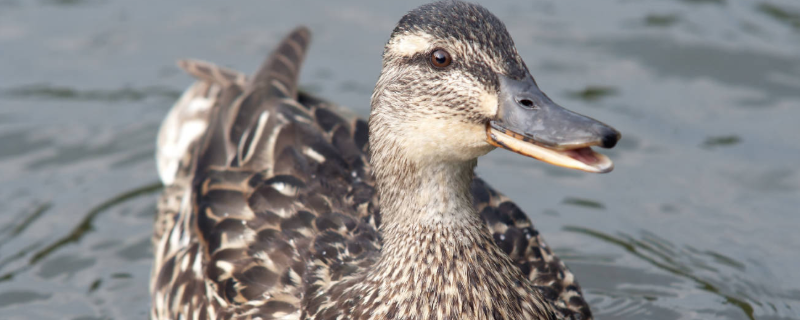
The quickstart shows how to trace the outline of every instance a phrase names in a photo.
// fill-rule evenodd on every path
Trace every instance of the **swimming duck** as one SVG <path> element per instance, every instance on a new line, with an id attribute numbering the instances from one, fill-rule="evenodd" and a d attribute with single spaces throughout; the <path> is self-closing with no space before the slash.
<path id="1" fill-rule="evenodd" d="M 159 203 L 154 237 L 155 259 L 151 283 L 153 319 L 591 319 L 591 312 L 572 273 L 549 249 L 526 215 L 515 204 L 473 175 L 478 157 L 500 147 L 556 165 L 592 172 L 610 172 L 613 162 L 590 147 L 613 147 L 620 137 L 616 130 L 598 121 L 561 108 L 541 92 L 518 53 L 503 23 L 483 7 L 456 0 L 427 4 L 409 12 L 399 21 L 384 49 L 382 70 L 373 94 L 368 123 L 333 104 L 297 89 L 297 78 L 311 35 L 303 26 L 291 32 L 252 77 L 205 62 L 184 60 L 178 65 L 198 79 L 175 104 L 162 124 L 158 137 L 157 164 L 165 189 Z"/>

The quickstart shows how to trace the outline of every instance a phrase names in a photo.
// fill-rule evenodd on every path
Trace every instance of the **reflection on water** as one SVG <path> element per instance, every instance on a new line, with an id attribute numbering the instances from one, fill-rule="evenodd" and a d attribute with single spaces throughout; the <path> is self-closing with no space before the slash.
<path id="1" fill-rule="evenodd" d="M 726 136 L 717 136 L 709 137 L 703 142 L 703 147 L 710 148 L 721 146 L 726 146 L 733 145 L 737 144 L 741 142 L 741 138 L 735 135 L 728 135 Z"/>
<path id="2" fill-rule="evenodd" d="M 80 241 L 85 235 L 94 230 L 93 222 L 98 215 L 116 206 L 123 204 L 128 200 L 144 195 L 152 194 L 161 190 L 162 186 L 160 182 L 134 189 L 114 197 L 90 210 L 67 235 L 56 240 L 40 249 L 38 244 L 32 247 L 27 247 L 17 253 L 10 256 L 4 260 L 0 261 L 0 268 L 18 259 L 29 256 L 28 265 L 33 265 L 54 253 L 64 246 Z M 48 279 L 66 272 L 74 272 L 94 264 L 96 259 L 91 258 L 79 259 L 69 256 L 60 256 L 60 257 L 48 260 L 40 269 L 39 276 Z M 51 204 L 45 204 L 40 206 L 16 225 L 12 221 L 8 226 L 0 231 L 0 235 L 8 234 L 7 238 L 11 238 L 18 234 L 50 208 Z M 12 280 L 15 274 L 27 270 L 29 266 L 23 265 L 17 269 L 0 275 L 0 281 Z M 149 257 L 149 250 L 144 250 L 148 255 L 144 256 L 141 249 L 136 252 L 130 252 L 123 255 L 128 257 L 141 258 Z M 149 240 L 145 243 L 139 243 L 139 248 L 151 246 Z M 10 229 L 8 233 L 5 229 Z"/>
<path id="3" fill-rule="evenodd" d="M 660 27 L 667 27 L 673 25 L 679 21 L 679 15 L 675 14 L 666 14 L 662 15 L 656 14 L 651 14 L 646 16 L 644 20 L 647 26 Z"/>
<path id="4" fill-rule="evenodd" d="M 171 100 L 176 100 L 180 96 L 181 92 L 160 87 L 155 86 L 147 87 L 141 89 L 127 88 L 108 90 L 87 90 L 83 91 L 67 87 L 61 87 L 43 84 L 35 84 L 18 87 L 5 90 L 5 94 L 12 98 L 37 98 L 67 100 L 73 99 L 78 100 L 109 102 L 125 101 L 126 100 L 135 101 L 142 100 L 149 97 L 162 97 Z"/>
<path id="5" fill-rule="evenodd" d="M 574 271 L 598 319 L 800 319 L 799 265 L 800 185 L 796 165 L 800 155 L 796 125 L 800 111 L 800 6 L 793 0 L 757 0 L 591 1 L 567 2 L 506 0 L 483 3 L 504 20 L 539 85 L 563 106 L 610 123 L 624 133 L 617 148 L 603 151 L 615 160 L 616 170 L 608 175 L 594 175 L 548 166 L 508 153 L 494 152 L 481 160 L 477 173 L 517 202 L 531 216 L 548 242 Z M 152 222 L 159 189 L 152 155 L 156 131 L 170 104 L 191 81 L 173 65 L 178 58 L 201 58 L 250 73 L 285 30 L 304 22 L 314 31 L 314 41 L 301 78 L 301 87 L 367 115 L 373 83 L 378 77 L 382 47 L 396 19 L 419 3 L 343 0 L 334 4 L 322 1 L 173 1 L 53 0 L 30 1 L 0 0 L 0 135 L 0 299 L 0 319 L 140 319 L 148 317 Z"/>
<path id="6" fill-rule="evenodd" d="M 54 242 L 43 249 L 33 254 L 29 262 L 33 264 L 56 251 L 61 247 L 70 243 L 79 241 L 88 232 L 93 230 L 93 221 L 97 215 L 117 205 L 124 203 L 127 200 L 142 195 L 154 193 L 161 190 L 161 183 L 154 183 L 149 185 L 138 188 L 119 195 L 103 203 L 89 211 L 76 227 L 70 233 Z"/>
<path id="7" fill-rule="evenodd" d="M 570 197 L 568 197 L 563 200 L 563 204 L 568 204 L 573 205 L 580 206 L 588 208 L 597 209 L 605 209 L 605 205 L 597 201 L 593 200 Z"/>
<path id="8" fill-rule="evenodd" d="M 729 292 L 728 288 L 743 286 L 751 287 L 755 284 L 720 283 L 713 279 L 704 279 L 702 274 L 708 272 L 717 278 L 722 272 L 713 265 L 720 264 L 724 267 L 732 267 L 737 271 L 744 271 L 744 265 L 731 258 L 718 253 L 707 251 L 702 252 L 692 248 L 677 248 L 668 241 L 653 234 L 646 234 L 639 239 L 624 235 L 617 237 L 586 228 L 569 226 L 564 230 L 584 235 L 619 247 L 630 254 L 670 274 L 693 281 L 699 289 L 719 296 L 724 299 L 725 303 L 740 309 L 750 319 L 754 319 L 754 309 L 752 304 L 763 305 L 745 293 L 735 292 Z M 658 294 L 643 294 L 645 300 L 657 300 Z M 648 281 L 652 278 L 648 276 Z"/>
<path id="9" fill-rule="evenodd" d="M 0 293 L 0 308 L 8 306 L 17 304 L 26 303 L 38 300 L 46 300 L 52 296 L 49 294 L 40 294 L 35 292 L 29 291 L 10 291 L 8 292 Z"/>
<path id="10" fill-rule="evenodd" d="M 617 94 L 617 90 L 615 88 L 607 87 L 594 86 L 590 86 L 580 91 L 575 92 L 571 92 L 569 95 L 572 97 L 589 101 L 594 101 L 598 100 L 603 97 L 607 96 L 611 96 Z"/>
<path id="11" fill-rule="evenodd" d="M 775 19 L 776 20 L 786 24 L 800 30 L 800 10 L 796 11 L 787 9 L 781 6 L 765 2 L 758 5 L 758 9 L 765 14 Z"/>
<path id="12" fill-rule="evenodd" d="M 20 217 L 21 221 L 17 223 L 12 221 L 11 223 L 0 228 L 0 234 L 5 234 L 8 235 L 0 240 L 0 246 L 11 238 L 12 238 L 18 235 L 22 232 L 31 224 L 45 213 L 52 205 L 51 203 L 45 203 L 35 207 L 35 208 L 30 214 L 26 214 Z"/>
<path id="13" fill-rule="evenodd" d="M 640 62 L 659 76 L 668 77 L 675 77 L 686 80 L 707 78 L 730 86 L 760 90 L 765 95 L 758 98 L 758 105 L 771 105 L 780 97 L 790 97 L 796 100 L 800 95 L 800 55 L 794 54 L 790 55 L 774 54 L 749 50 L 723 48 L 701 43 L 683 43 L 667 37 L 642 37 L 603 41 L 597 41 L 596 47 Z M 752 105 L 756 103 L 753 99 L 741 103 Z M 792 80 L 786 82 L 784 76 Z"/>

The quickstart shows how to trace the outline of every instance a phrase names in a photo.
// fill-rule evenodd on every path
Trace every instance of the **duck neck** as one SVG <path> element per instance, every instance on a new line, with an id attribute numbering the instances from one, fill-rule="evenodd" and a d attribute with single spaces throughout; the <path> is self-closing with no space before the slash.
<path id="1" fill-rule="evenodd" d="M 380 225 L 383 237 L 382 253 L 378 265 L 390 265 L 398 263 L 398 259 L 403 259 L 406 264 L 432 265 L 431 263 L 449 264 L 459 262 L 454 260 L 465 259 L 465 256 L 451 255 L 444 259 L 438 254 L 452 250 L 462 252 L 469 251 L 471 255 L 482 256 L 492 255 L 492 259 L 502 263 L 511 263 L 507 256 L 495 245 L 489 231 L 474 208 L 470 188 L 477 159 L 462 161 L 418 161 L 419 157 L 407 157 L 401 152 L 380 152 L 385 151 L 380 144 L 370 146 L 373 151 L 371 159 L 380 199 L 381 220 Z M 427 255 L 437 253 L 436 259 L 432 260 Z"/>
<path id="2" fill-rule="evenodd" d="M 473 171 L 477 161 L 431 163 L 422 165 L 405 162 L 395 156 L 395 160 L 406 165 L 391 165 L 396 172 L 387 172 L 383 175 L 375 175 L 381 200 L 382 228 L 386 245 L 393 245 L 397 237 L 404 238 L 410 236 L 409 232 L 433 226 L 449 230 L 472 229 L 482 224 L 473 206 L 469 187 L 474 175 Z M 474 232 L 479 230 L 468 230 Z"/>
<path id="3" fill-rule="evenodd" d="M 443 244 L 445 240 L 456 241 L 465 246 L 472 247 L 477 242 L 487 242 L 478 247 L 495 247 L 490 234 L 473 206 L 470 190 L 478 155 L 485 154 L 488 150 L 470 153 L 468 148 L 456 151 L 446 148 L 421 132 L 420 127 L 430 127 L 432 122 L 412 113 L 403 113 L 408 107 L 396 107 L 404 99 L 397 99 L 385 90 L 375 90 L 384 93 L 373 98 L 373 111 L 370 117 L 369 129 L 370 159 L 379 196 L 381 217 L 380 227 L 384 239 L 381 260 L 392 259 L 396 252 L 408 251 L 409 240 L 422 244 L 424 239 L 437 235 L 452 235 L 452 239 L 441 239 L 433 244 Z"/>
<path id="4" fill-rule="evenodd" d="M 373 169 L 380 197 L 383 244 L 379 258 L 359 280 L 360 295 L 374 297 L 384 305 L 389 305 L 421 316 L 407 319 L 445 318 L 452 317 L 447 308 L 439 307 L 445 305 L 457 310 L 457 318 L 472 319 L 495 319 L 494 315 L 503 314 L 506 319 L 553 319 L 553 310 L 530 284 L 510 258 L 495 243 L 488 229 L 474 208 L 470 191 L 476 159 L 458 162 L 443 162 L 422 164 L 408 160 L 399 153 L 379 153 L 371 144 Z M 392 316 L 378 312 L 374 319 L 388 319 Z"/>

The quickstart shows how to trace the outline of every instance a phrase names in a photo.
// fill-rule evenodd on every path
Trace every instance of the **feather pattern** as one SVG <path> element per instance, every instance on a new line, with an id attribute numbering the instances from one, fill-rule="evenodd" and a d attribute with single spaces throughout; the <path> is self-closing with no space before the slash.
<path id="1" fill-rule="evenodd" d="M 348 306 L 337 305 L 332 297 L 344 295 L 356 274 L 375 263 L 383 245 L 380 208 L 368 152 L 368 122 L 340 111 L 338 106 L 297 90 L 297 78 L 310 38 L 309 30 L 300 27 L 287 36 L 252 78 L 202 61 L 180 61 L 179 66 L 198 80 L 178 100 L 159 131 L 158 152 L 159 173 L 166 186 L 159 202 L 154 238 L 155 258 L 152 280 L 152 319 L 366 319 L 368 314 L 384 314 L 385 318 L 436 319 L 433 315 L 403 316 L 402 310 L 367 310 L 358 315 L 340 312 Z M 474 178 L 470 186 L 474 209 L 480 213 L 481 228 L 489 229 L 493 238 L 485 241 L 499 254 L 505 254 L 535 287 L 554 310 L 558 318 L 591 319 L 591 313 L 572 274 L 550 249 L 522 210 L 479 178 Z M 488 314 L 487 319 L 502 317 Z"/>

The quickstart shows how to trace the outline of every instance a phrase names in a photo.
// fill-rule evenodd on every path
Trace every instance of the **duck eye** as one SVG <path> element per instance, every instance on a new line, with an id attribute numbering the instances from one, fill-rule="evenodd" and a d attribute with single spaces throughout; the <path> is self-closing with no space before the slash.
<path id="1" fill-rule="evenodd" d="M 451 55 L 446 51 L 442 49 L 435 49 L 431 54 L 431 62 L 433 66 L 438 68 L 442 68 L 446 67 L 450 65 L 452 61 Z"/>

